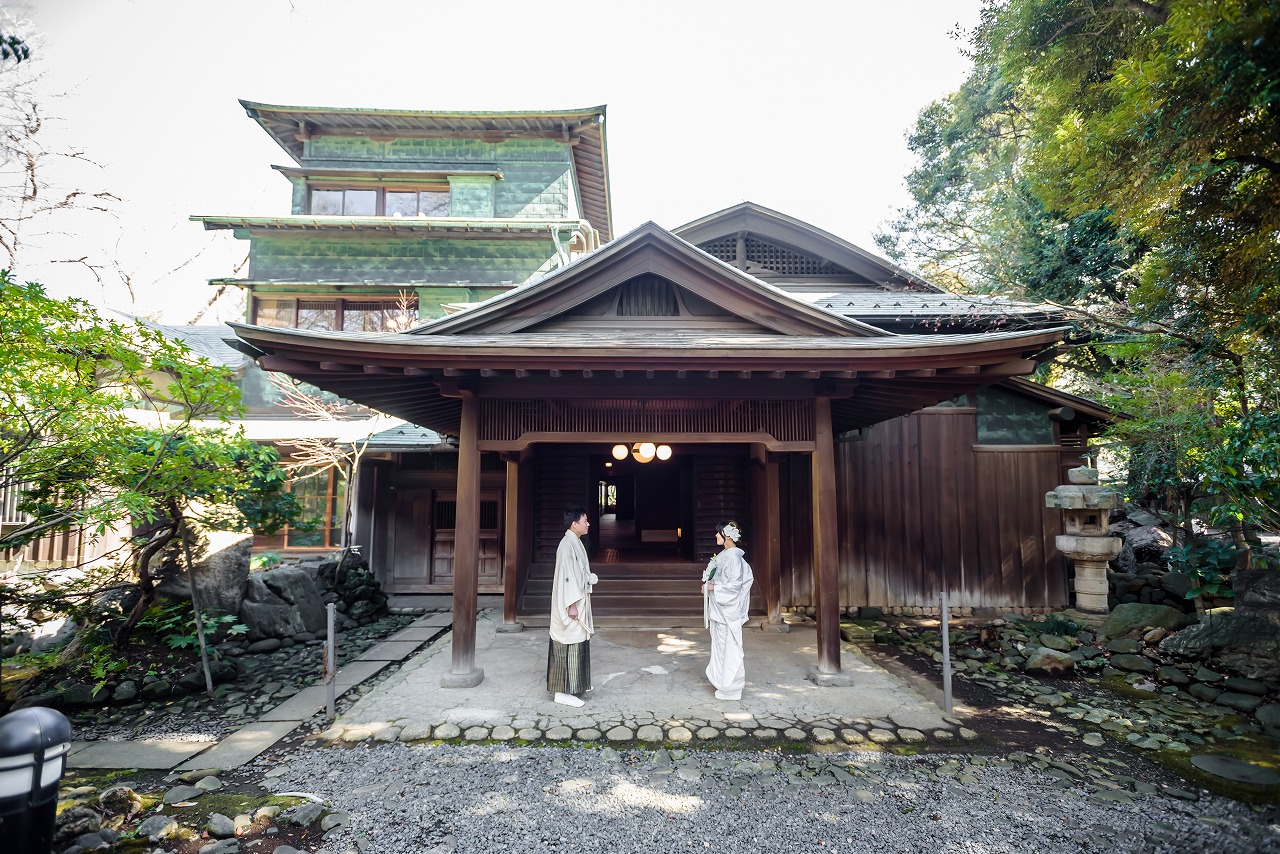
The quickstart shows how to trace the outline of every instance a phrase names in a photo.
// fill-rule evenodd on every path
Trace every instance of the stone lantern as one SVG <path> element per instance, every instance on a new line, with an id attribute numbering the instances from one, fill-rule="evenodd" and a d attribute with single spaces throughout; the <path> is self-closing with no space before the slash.
<path id="1" fill-rule="evenodd" d="M 1064 533 L 1056 537 L 1056 547 L 1075 564 L 1075 598 L 1077 611 L 1089 614 L 1109 614 L 1107 574 L 1108 563 L 1118 555 L 1122 546 L 1122 539 L 1108 534 L 1109 511 L 1121 505 L 1121 495 L 1111 488 L 1098 485 L 1098 470 L 1088 465 L 1068 470 L 1069 485 L 1060 485 L 1046 494 L 1046 506 L 1063 510 Z"/>

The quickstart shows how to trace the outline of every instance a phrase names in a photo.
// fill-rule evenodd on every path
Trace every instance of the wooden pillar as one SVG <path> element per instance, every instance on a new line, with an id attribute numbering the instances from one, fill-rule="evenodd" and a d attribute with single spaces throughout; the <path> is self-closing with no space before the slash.
<path id="1" fill-rule="evenodd" d="M 772 457 L 762 445 L 753 449 L 755 464 L 752 469 L 752 491 L 755 516 L 755 529 L 751 537 L 754 563 L 759 566 L 766 612 L 764 629 L 784 632 L 790 629 L 781 619 L 781 567 L 779 466 L 776 458 Z"/>
<path id="2" fill-rule="evenodd" d="M 454 558 L 452 659 L 450 672 L 441 679 L 441 687 L 452 688 L 473 687 L 483 681 L 483 670 L 475 666 L 479 556 L 480 482 L 480 458 L 478 446 L 478 403 L 473 393 L 464 390 L 461 394 L 462 411 L 459 441 Z"/>
<path id="3" fill-rule="evenodd" d="M 816 427 L 815 434 L 815 450 L 811 456 L 812 474 L 813 586 L 816 609 L 818 662 L 816 673 L 810 671 L 813 681 L 832 681 L 823 677 L 838 677 L 841 669 L 840 657 L 838 531 L 834 446 L 830 398 L 818 395 L 815 400 Z"/>
<path id="4" fill-rule="evenodd" d="M 521 457 L 506 460 L 506 473 L 503 566 L 504 590 L 503 613 L 503 623 L 499 631 L 517 632 L 523 630 L 523 624 L 517 620 L 517 605 L 523 579 L 522 573 L 527 563 L 527 539 L 524 535 L 523 517 L 529 512 L 523 501 L 528 479 L 528 465 Z"/>

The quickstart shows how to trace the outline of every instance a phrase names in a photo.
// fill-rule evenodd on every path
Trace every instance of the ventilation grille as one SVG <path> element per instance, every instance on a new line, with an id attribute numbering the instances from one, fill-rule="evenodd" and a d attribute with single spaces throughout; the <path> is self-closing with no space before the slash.
<path id="1" fill-rule="evenodd" d="M 735 237 L 728 237 L 700 245 L 699 248 L 711 255 L 723 261 L 732 263 L 736 260 L 737 240 Z"/>
<path id="2" fill-rule="evenodd" d="M 836 271 L 825 260 L 812 256 L 801 254 L 748 236 L 746 240 L 746 252 L 748 261 L 766 268 L 778 274 L 799 276 L 828 274 Z"/>
<path id="3" fill-rule="evenodd" d="M 618 316 L 666 317 L 679 315 L 679 304 L 672 283 L 661 277 L 650 274 L 644 274 L 621 284 L 619 299 L 616 312 Z"/>

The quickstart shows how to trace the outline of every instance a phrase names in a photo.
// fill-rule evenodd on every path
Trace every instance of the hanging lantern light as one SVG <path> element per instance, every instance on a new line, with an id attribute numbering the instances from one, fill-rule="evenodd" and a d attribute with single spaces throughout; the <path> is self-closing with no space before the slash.
<path id="1" fill-rule="evenodd" d="M 668 445 L 663 444 L 656 447 L 656 455 L 659 460 L 664 461 L 669 460 L 672 455 L 672 448 Z"/>
<path id="2" fill-rule="evenodd" d="M 624 460 L 628 455 L 629 451 L 626 445 L 620 444 L 615 444 L 613 447 L 611 452 L 614 459 L 620 461 Z"/>
<path id="3" fill-rule="evenodd" d="M 638 462 L 643 463 L 647 463 L 653 460 L 656 454 L 656 449 L 653 443 L 646 442 L 644 443 L 636 443 L 632 446 L 631 453 L 632 458 Z"/>

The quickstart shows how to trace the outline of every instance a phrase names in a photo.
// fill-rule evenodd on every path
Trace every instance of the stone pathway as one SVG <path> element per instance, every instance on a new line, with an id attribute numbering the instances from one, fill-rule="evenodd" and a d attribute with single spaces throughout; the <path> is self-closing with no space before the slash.
<path id="1" fill-rule="evenodd" d="M 845 647 L 843 669 L 855 683 L 845 687 L 818 687 L 804 678 L 817 656 L 812 626 L 799 625 L 789 635 L 750 630 L 743 635 L 749 673 L 742 701 L 717 701 L 703 673 L 709 654 L 706 631 L 690 629 L 646 630 L 602 629 L 591 642 L 594 686 L 583 709 L 554 704 L 545 689 L 546 632 L 538 629 L 513 634 L 496 631 L 501 617 L 494 611 L 480 615 L 477 636 L 477 665 L 486 671 L 484 681 L 474 688 L 454 690 L 439 687 L 450 666 L 450 646 L 441 643 L 419 655 L 358 702 L 318 737 L 327 742 L 402 741 L 602 742 L 676 745 L 718 741 L 743 747 L 787 743 L 838 748 L 956 742 L 977 737 L 958 717 L 947 715 L 903 682 L 861 656 L 853 647 Z"/>
<path id="2" fill-rule="evenodd" d="M 257 756 L 325 708 L 327 701 L 327 688 L 322 684 L 317 684 L 298 693 L 262 715 L 259 719 L 216 742 L 170 739 L 111 740 L 73 742 L 67 766 L 73 768 L 144 769 L 167 769 L 192 770 L 202 768 L 236 768 Z M 415 621 L 408 627 L 366 651 L 355 660 L 338 670 L 334 695 L 340 696 L 394 663 L 404 661 L 425 644 L 447 631 L 452 624 L 452 614 L 433 613 Z"/>

